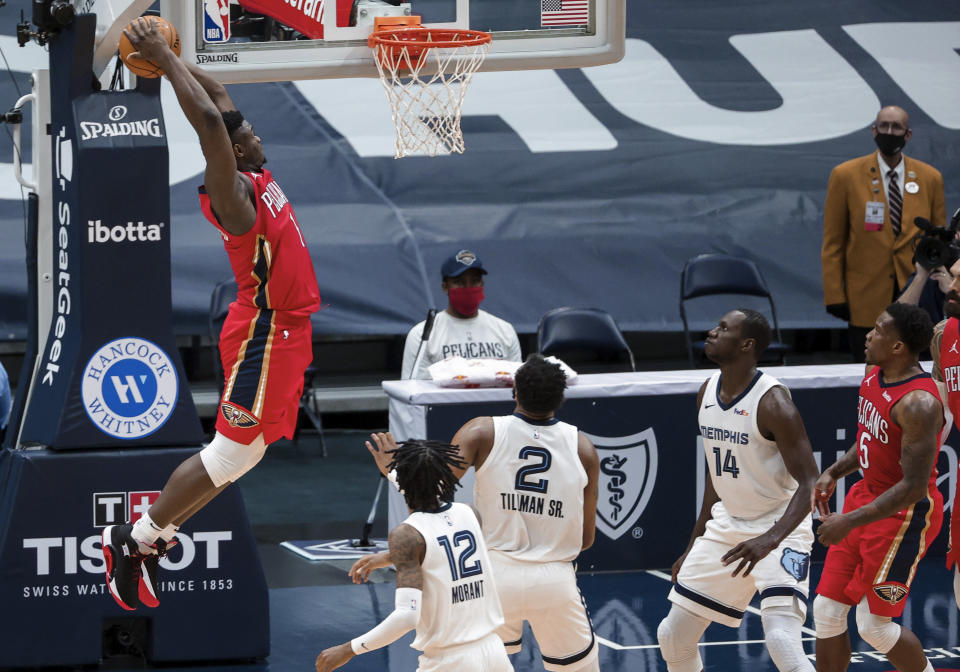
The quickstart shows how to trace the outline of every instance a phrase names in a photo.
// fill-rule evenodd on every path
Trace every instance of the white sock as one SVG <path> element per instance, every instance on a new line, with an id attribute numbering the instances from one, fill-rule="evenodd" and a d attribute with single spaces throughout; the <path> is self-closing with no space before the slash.
<path id="1" fill-rule="evenodd" d="M 167 526 L 159 533 L 159 537 L 166 542 L 170 542 L 173 538 L 178 530 L 180 529 L 172 523 Z"/>
<path id="2" fill-rule="evenodd" d="M 156 552 L 155 548 L 151 549 L 163 530 L 154 523 L 147 512 L 143 514 L 133 525 L 131 535 L 136 542 L 140 545 L 140 551 L 144 553 Z"/>

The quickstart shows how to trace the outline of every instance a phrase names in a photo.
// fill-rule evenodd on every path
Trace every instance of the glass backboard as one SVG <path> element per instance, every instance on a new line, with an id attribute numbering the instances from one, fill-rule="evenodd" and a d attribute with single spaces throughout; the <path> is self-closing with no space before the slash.
<path id="1" fill-rule="evenodd" d="M 623 56 L 625 29 L 625 0 L 420 0 L 257 0 L 161 0 L 161 14 L 173 22 L 181 32 L 182 57 L 203 67 L 224 83 L 378 76 L 371 49 L 366 44 L 376 16 L 419 15 L 424 26 L 479 30 L 491 33 L 493 40 L 482 71 L 584 67 L 616 62 Z"/>

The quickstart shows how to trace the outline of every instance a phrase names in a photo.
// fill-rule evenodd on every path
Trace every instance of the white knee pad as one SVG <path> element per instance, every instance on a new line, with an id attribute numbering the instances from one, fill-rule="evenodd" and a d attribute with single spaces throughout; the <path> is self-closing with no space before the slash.
<path id="1" fill-rule="evenodd" d="M 814 672 L 814 666 L 806 657 L 801 643 L 803 619 L 800 609 L 795 606 L 776 606 L 761 609 L 761 616 L 767 648 L 772 660 L 779 672 Z"/>
<path id="2" fill-rule="evenodd" d="M 699 654 L 698 643 L 709 623 L 708 619 L 702 617 L 674 604 L 667 616 L 658 626 L 657 635 L 662 655 L 670 672 L 701 672 L 703 668 L 702 661 Z"/>
<path id="3" fill-rule="evenodd" d="M 901 626 L 893 622 L 891 617 L 873 615 L 869 610 L 868 600 L 864 597 L 858 605 L 856 611 L 856 620 L 859 633 L 862 639 L 879 652 L 885 654 L 898 642 L 901 632 Z"/>
<path id="4" fill-rule="evenodd" d="M 842 634 L 847 631 L 847 619 L 850 606 L 817 594 L 813 604 L 813 613 L 816 631 L 818 639 L 828 639 Z"/>
<path id="5" fill-rule="evenodd" d="M 953 582 L 955 597 L 957 604 L 959 610 L 960 608 L 960 561 L 955 564 L 954 582 Z"/>
<path id="6" fill-rule="evenodd" d="M 229 482 L 234 482 L 258 463 L 265 453 L 266 447 L 262 433 L 249 445 L 242 444 L 231 440 L 217 432 L 211 442 L 201 450 L 199 454 L 204 467 L 215 486 L 219 487 Z"/>

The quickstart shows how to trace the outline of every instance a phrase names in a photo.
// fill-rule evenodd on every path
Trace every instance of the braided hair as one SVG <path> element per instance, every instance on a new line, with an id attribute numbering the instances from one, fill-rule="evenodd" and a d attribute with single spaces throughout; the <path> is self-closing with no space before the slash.
<path id="1" fill-rule="evenodd" d="M 430 440 L 408 440 L 400 443 L 397 449 L 389 451 L 393 456 L 389 469 L 396 470 L 398 487 L 403 494 L 409 507 L 415 511 L 436 512 L 445 504 L 453 501 L 455 490 L 460 484 L 451 467 L 465 469 L 468 465 L 460 458 L 457 447 L 445 442 Z"/>

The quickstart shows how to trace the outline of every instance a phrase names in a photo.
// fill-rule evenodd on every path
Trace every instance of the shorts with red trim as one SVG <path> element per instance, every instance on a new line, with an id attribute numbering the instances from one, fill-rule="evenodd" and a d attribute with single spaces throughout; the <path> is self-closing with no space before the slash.
<path id="1" fill-rule="evenodd" d="M 292 438 L 296 427 L 300 397 L 303 391 L 305 371 L 312 361 L 312 328 L 309 318 L 292 318 L 279 311 L 252 308 L 233 303 L 222 328 L 219 345 L 224 374 L 224 388 L 216 424 L 217 431 L 232 440 L 249 445 L 261 432 L 267 445 L 283 437 Z"/>
<path id="2" fill-rule="evenodd" d="M 960 565 L 960 466 L 958 466 L 957 481 L 958 485 L 954 496 L 949 533 L 949 541 L 948 550 L 946 558 L 946 565 L 948 570 L 952 568 L 954 564 Z"/>
<path id="3" fill-rule="evenodd" d="M 820 580 L 816 590 L 818 594 L 848 605 L 856 605 L 866 595 L 871 613 L 878 616 L 898 617 L 902 614 L 918 564 L 939 532 L 942 522 L 942 496 L 935 486 L 930 486 L 923 499 L 892 516 L 855 528 L 840 542 L 829 547 Z M 879 495 L 867 489 L 866 482 L 861 480 L 850 489 L 844 501 L 843 512 L 847 513 L 868 504 Z"/>

